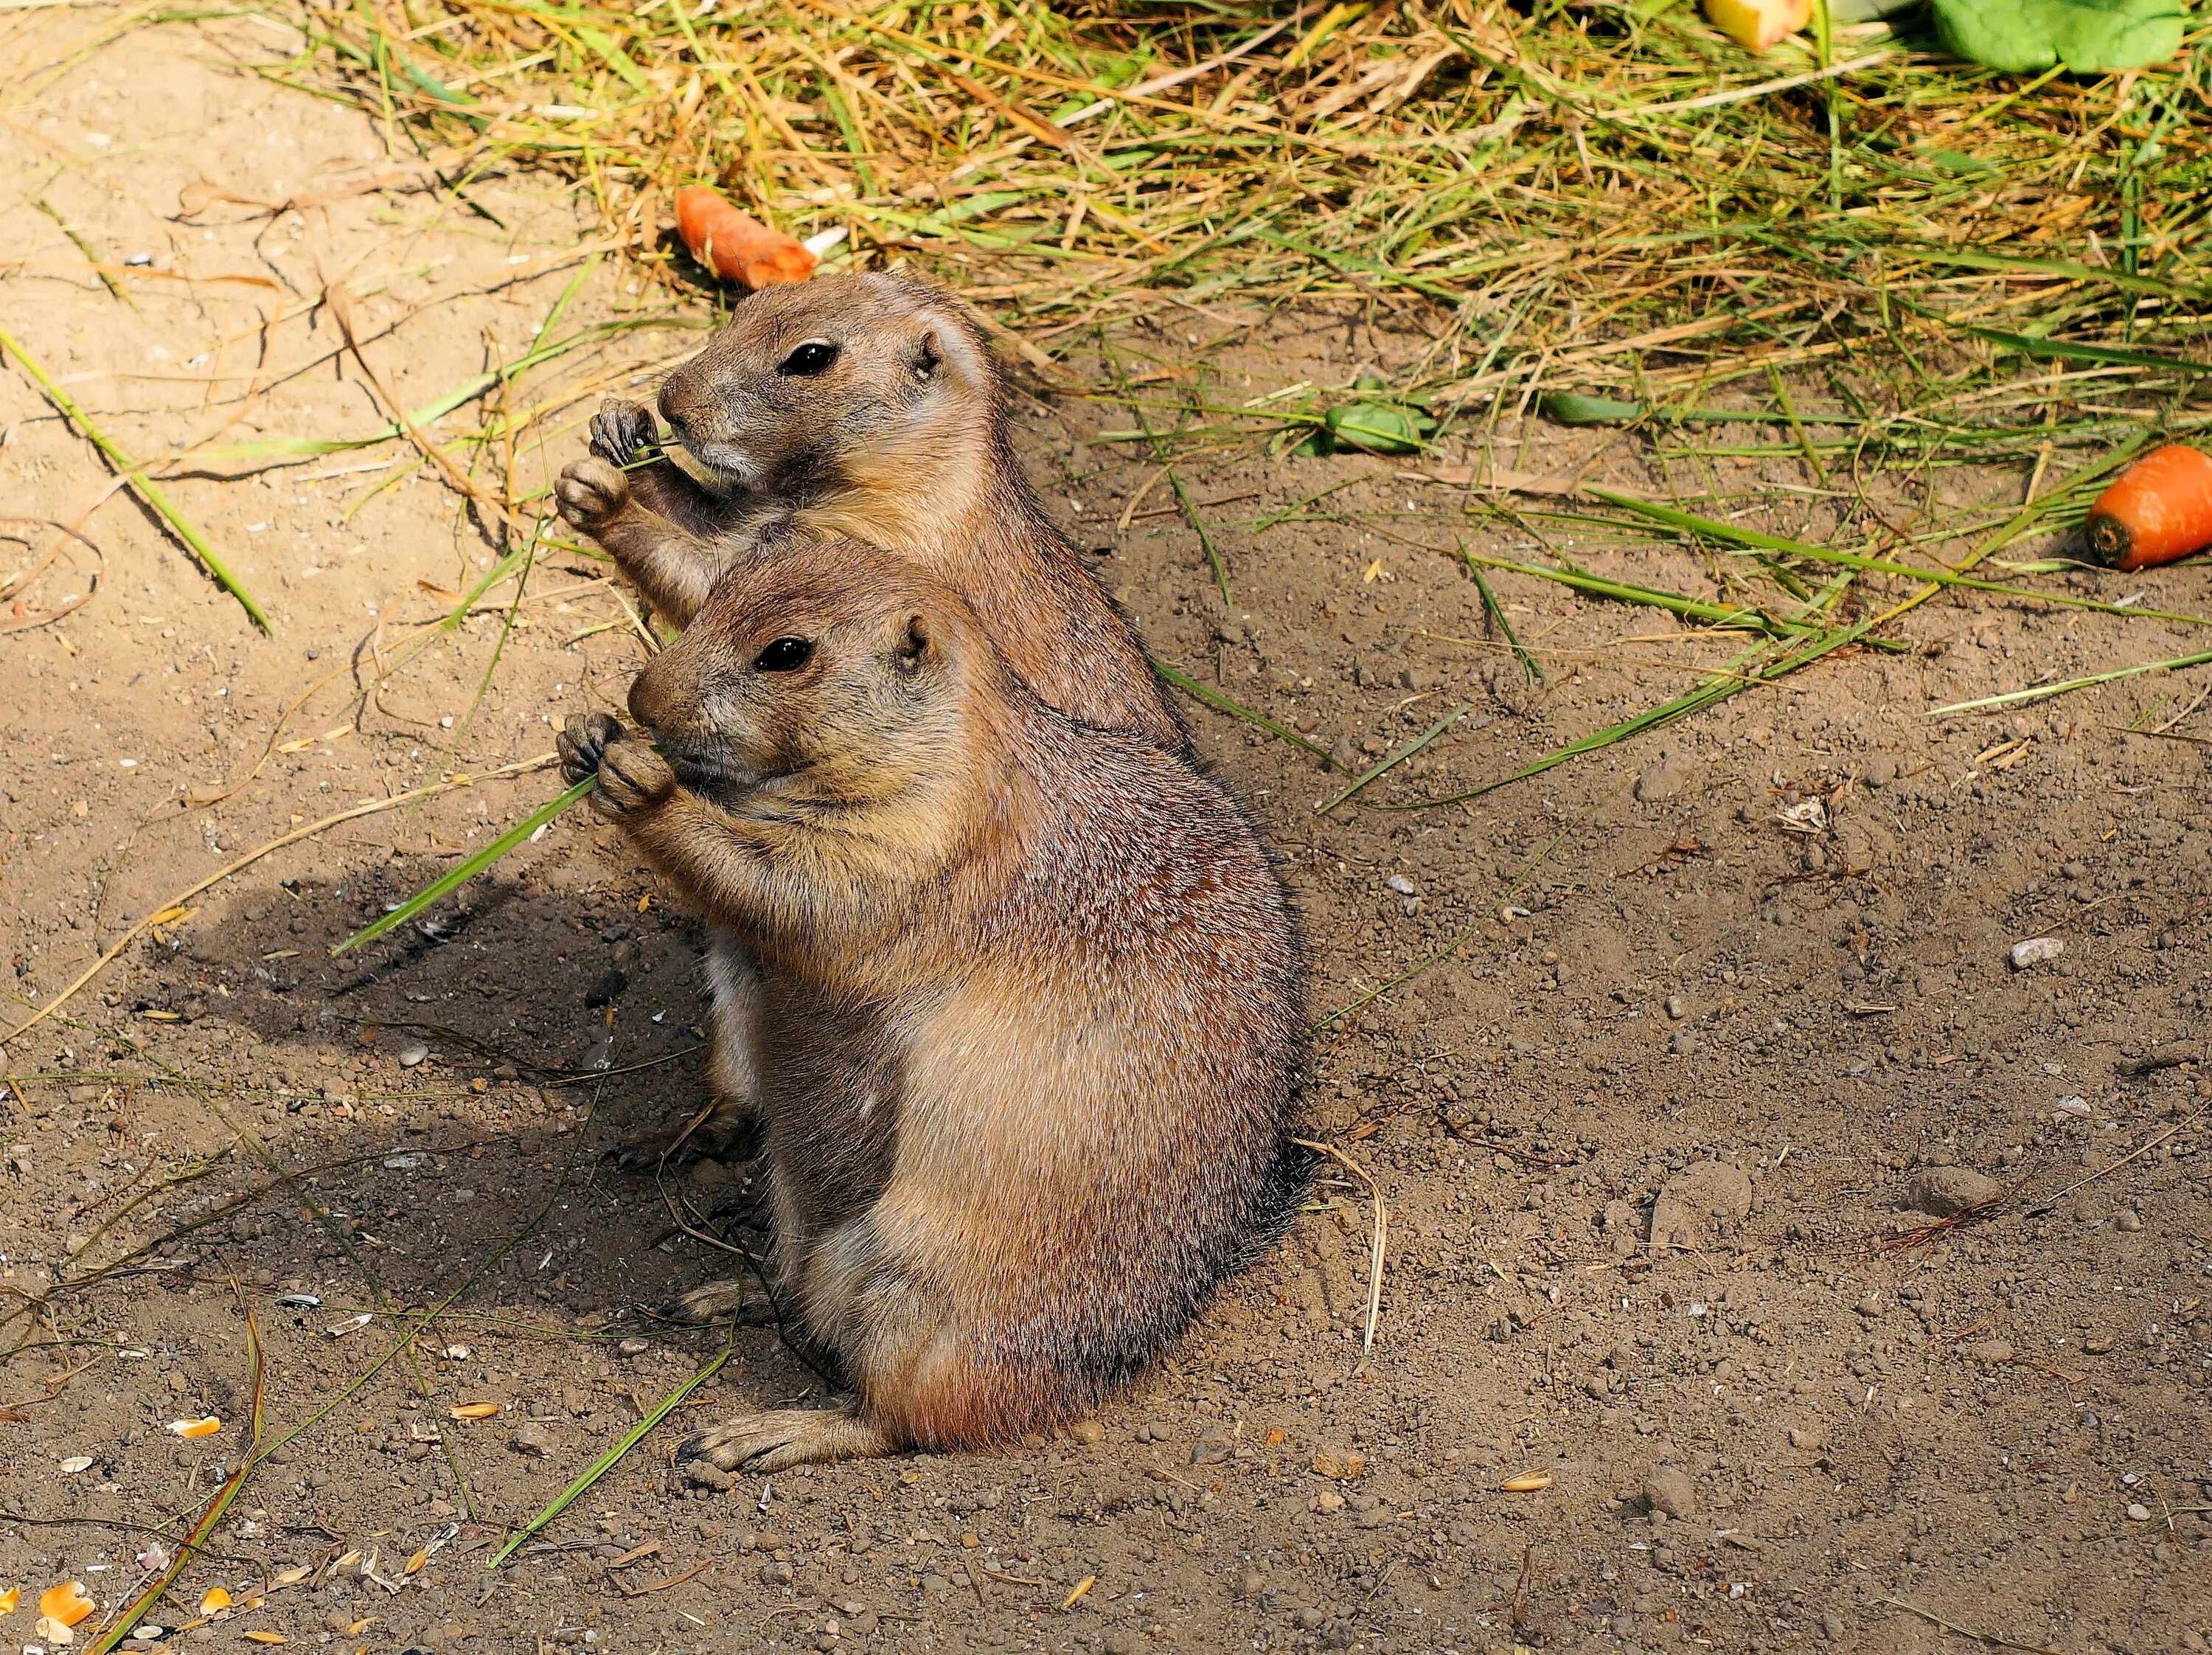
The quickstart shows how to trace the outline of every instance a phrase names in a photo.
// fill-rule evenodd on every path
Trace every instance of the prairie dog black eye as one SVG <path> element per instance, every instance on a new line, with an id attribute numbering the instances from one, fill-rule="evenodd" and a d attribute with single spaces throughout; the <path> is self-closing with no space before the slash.
<path id="1" fill-rule="evenodd" d="M 810 340 L 794 348 L 779 365 L 776 371 L 780 375 L 809 377 L 818 375 L 827 370 L 837 359 L 841 349 L 836 344 L 824 340 Z"/>
<path id="2" fill-rule="evenodd" d="M 757 670 L 766 672 L 781 672 L 795 671 L 805 666 L 814 654 L 816 646 L 812 641 L 796 637 L 784 637 L 772 642 L 761 652 L 755 663 Z"/>

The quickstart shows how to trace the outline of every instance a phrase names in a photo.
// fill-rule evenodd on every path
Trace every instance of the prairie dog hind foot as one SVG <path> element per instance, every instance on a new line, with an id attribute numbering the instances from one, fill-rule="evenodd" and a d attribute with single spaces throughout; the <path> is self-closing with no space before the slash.
<path id="1" fill-rule="evenodd" d="M 885 1456 L 898 1445 L 848 1408 L 769 1410 L 740 1414 L 686 1440 L 678 1451 L 677 1460 L 703 1460 L 726 1472 L 742 1468 L 759 1473 L 771 1473 L 799 1465 Z"/>
<path id="2" fill-rule="evenodd" d="M 743 1277 L 732 1276 L 711 1281 L 666 1298 L 655 1309 L 654 1314 L 666 1322 L 684 1326 L 705 1326 L 725 1323 L 734 1315 L 742 1326 L 774 1326 L 777 1320 L 774 1305 L 763 1297 L 749 1293 Z"/>

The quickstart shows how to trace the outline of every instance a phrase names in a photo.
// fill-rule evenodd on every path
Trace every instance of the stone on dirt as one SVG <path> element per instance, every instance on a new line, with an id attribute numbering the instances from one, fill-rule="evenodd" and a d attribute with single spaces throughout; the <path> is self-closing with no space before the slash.
<path id="1" fill-rule="evenodd" d="M 1662 751 L 1658 762 L 1638 776 L 1632 787 L 1633 796 L 1638 802 L 1652 802 L 1675 797 L 1692 790 L 1699 780 L 1697 768 L 1680 751 Z"/>
<path id="2" fill-rule="evenodd" d="M 1697 1505 L 1694 1486 L 1689 1476 L 1679 1467 L 1663 1465 L 1654 1469 L 1646 1478 L 1643 1493 L 1650 1509 L 1680 1519 L 1694 1513 Z"/>
<path id="3" fill-rule="evenodd" d="M 1656 1256 L 1676 1249 L 1693 1250 L 1729 1235 L 1750 1212 L 1754 1196 L 1751 1180 L 1740 1168 L 1721 1162 L 1704 1162 L 1677 1174 L 1662 1188 L 1653 1208 L 1649 1250 Z"/>
<path id="4" fill-rule="evenodd" d="M 1899 1203 L 1905 1209 L 1947 1218 L 1998 1198 L 2006 1187 L 1997 1180 L 1973 1170 L 1953 1166 L 1936 1166 L 1922 1169 L 1906 1182 Z"/>

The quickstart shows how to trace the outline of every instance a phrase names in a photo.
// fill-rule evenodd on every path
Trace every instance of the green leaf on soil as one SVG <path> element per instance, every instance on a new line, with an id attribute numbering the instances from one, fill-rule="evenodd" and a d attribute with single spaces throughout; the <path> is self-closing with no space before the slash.
<path id="1" fill-rule="evenodd" d="M 1942 44 L 1959 56 L 2004 72 L 2033 72 L 2058 65 L 2079 73 L 2104 74 L 2147 67 L 2171 59 L 2179 50 L 2186 21 L 2182 9 L 2174 0 L 1935 0 L 1934 15 Z"/>
<path id="2" fill-rule="evenodd" d="M 1538 405 L 1543 416 L 1557 423 L 1576 427 L 1627 424 L 1644 417 L 1647 411 L 1642 403 L 1569 392 L 1545 392 Z"/>

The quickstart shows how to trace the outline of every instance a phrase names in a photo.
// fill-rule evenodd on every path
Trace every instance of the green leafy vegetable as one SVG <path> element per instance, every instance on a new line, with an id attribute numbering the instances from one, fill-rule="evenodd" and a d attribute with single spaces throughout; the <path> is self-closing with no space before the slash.
<path id="1" fill-rule="evenodd" d="M 1418 410 L 1380 402 L 1361 401 L 1330 409 L 1324 417 L 1324 431 L 1332 450 L 1350 450 L 1384 454 L 1417 453 L 1423 449 L 1425 438 L 1436 429 L 1437 421 Z"/>
<path id="2" fill-rule="evenodd" d="M 1644 417 L 1647 411 L 1641 403 L 1570 392 L 1547 392 L 1540 400 L 1540 410 L 1552 422 L 1570 426 L 1626 425 Z"/>
<path id="3" fill-rule="evenodd" d="M 2078 72 L 2106 74 L 2163 63 L 2179 52 L 2186 21 L 2179 0 L 1935 0 L 1934 9 L 1939 38 L 1948 50 L 1970 60 L 2004 72 L 2033 72 L 2059 65 Z"/>

